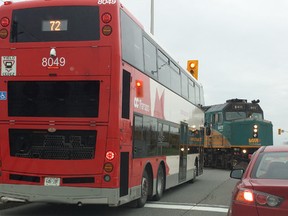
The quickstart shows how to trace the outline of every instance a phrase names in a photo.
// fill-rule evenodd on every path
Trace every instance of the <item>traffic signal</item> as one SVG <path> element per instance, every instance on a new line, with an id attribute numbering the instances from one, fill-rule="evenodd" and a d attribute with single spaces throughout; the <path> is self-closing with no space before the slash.
<path id="1" fill-rule="evenodd" d="M 282 129 L 280 127 L 278 130 L 278 135 L 281 135 L 282 131 Z"/>
<path id="2" fill-rule="evenodd" d="M 258 125 L 254 124 L 256 125 L 253 125 L 253 138 L 258 138 Z"/>
<path id="3" fill-rule="evenodd" d="M 192 76 L 197 80 L 198 80 L 198 60 L 188 60 L 187 63 L 187 69 Z"/>

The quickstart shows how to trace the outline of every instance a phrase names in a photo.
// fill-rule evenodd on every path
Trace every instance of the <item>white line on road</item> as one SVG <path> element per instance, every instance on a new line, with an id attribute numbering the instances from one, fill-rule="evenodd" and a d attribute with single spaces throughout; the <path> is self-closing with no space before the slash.
<path id="1" fill-rule="evenodd" d="M 145 207 L 149 208 L 153 208 L 172 209 L 185 210 L 198 211 L 202 211 L 217 212 L 226 213 L 228 212 L 228 208 L 227 206 L 209 205 L 185 204 L 166 203 L 147 203 L 146 202 Z"/>

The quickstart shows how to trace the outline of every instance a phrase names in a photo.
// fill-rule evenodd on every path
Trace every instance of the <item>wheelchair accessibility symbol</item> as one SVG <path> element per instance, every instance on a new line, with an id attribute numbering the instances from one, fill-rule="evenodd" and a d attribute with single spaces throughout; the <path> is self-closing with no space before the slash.
<path id="1" fill-rule="evenodd" d="M 0 100 L 7 100 L 7 92 L 0 91 Z"/>

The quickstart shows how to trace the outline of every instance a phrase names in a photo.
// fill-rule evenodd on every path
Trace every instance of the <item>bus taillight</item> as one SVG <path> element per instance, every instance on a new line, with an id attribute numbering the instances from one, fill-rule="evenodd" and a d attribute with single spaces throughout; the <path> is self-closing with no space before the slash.
<path id="1" fill-rule="evenodd" d="M 4 5 L 8 5 L 12 4 L 12 1 L 4 1 Z"/>
<path id="2" fill-rule="evenodd" d="M 107 36 L 111 35 L 112 31 L 112 27 L 109 25 L 105 25 L 102 29 L 102 31 L 103 35 Z"/>
<path id="3" fill-rule="evenodd" d="M 106 154 L 106 159 L 111 161 L 112 160 L 115 158 L 115 153 L 112 151 L 107 151 Z"/>
<path id="4" fill-rule="evenodd" d="M 106 24 L 110 22 L 111 22 L 112 18 L 111 14 L 107 13 L 104 13 L 102 16 L 102 22 L 106 23 Z"/>
<path id="5" fill-rule="evenodd" d="M 110 23 L 112 19 L 112 15 L 109 13 L 104 13 L 101 18 L 102 22 L 106 24 Z M 109 25 L 104 25 L 102 29 L 102 31 L 103 35 L 108 36 L 112 34 L 112 27 Z"/>
<path id="6" fill-rule="evenodd" d="M 108 173 L 111 173 L 113 170 L 113 164 L 111 163 L 105 163 L 104 166 L 104 171 Z"/>
<path id="7" fill-rule="evenodd" d="M 7 17 L 3 17 L 1 20 L 1 24 L 3 27 L 7 27 L 10 23 L 10 21 Z"/>
<path id="8" fill-rule="evenodd" d="M 3 39 L 7 38 L 8 34 L 8 30 L 4 28 L 8 26 L 9 26 L 10 22 L 10 21 L 7 17 L 3 17 L 2 19 L 1 17 L 1 22 L 0 22 L 2 27 L 5 27 L 1 29 L 0 32 L 0 38 Z"/>
<path id="9" fill-rule="evenodd" d="M 8 35 L 8 31 L 5 29 L 1 29 L 0 32 L 0 37 L 1 39 L 5 39 Z"/>

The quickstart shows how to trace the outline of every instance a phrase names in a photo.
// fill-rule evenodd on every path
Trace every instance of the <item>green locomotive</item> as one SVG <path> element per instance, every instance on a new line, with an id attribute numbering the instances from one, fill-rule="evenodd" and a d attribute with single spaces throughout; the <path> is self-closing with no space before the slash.
<path id="1" fill-rule="evenodd" d="M 242 162 L 248 162 L 252 154 L 261 146 L 273 145 L 273 138 L 272 123 L 264 119 L 263 111 L 259 104 L 260 100 L 253 100 L 251 103 L 244 99 L 232 99 L 225 102 L 227 103 L 203 107 L 205 114 L 205 124 L 206 130 L 204 138 L 204 165 L 208 167 L 225 168 L 231 168 Z"/>

